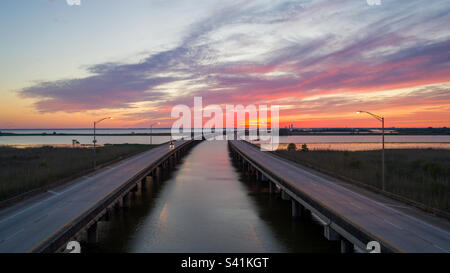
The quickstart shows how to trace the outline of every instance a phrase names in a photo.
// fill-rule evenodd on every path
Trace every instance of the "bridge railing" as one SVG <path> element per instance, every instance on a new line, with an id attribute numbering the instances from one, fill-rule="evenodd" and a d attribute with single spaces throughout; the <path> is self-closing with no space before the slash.
<path id="1" fill-rule="evenodd" d="M 111 207 L 115 204 L 117 200 L 129 192 L 139 181 L 147 176 L 151 172 L 176 153 L 187 148 L 196 142 L 193 140 L 189 140 L 169 151 L 162 157 L 152 163 L 144 169 L 140 171 L 102 199 L 83 212 L 78 216 L 70 221 L 65 225 L 35 247 L 29 252 L 35 252 L 37 253 L 42 252 L 46 253 L 51 252 L 56 252 L 61 249 L 64 245 L 80 232 L 98 221 L 107 211 Z"/>
<path id="2" fill-rule="evenodd" d="M 342 236 L 362 249 L 371 241 L 376 241 L 380 242 L 382 252 L 399 252 L 399 249 L 385 241 L 381 238 L 373 234 L 356 223 L 347 218 L 332 208 L 301 190 L 292 182 L 270 170 L 270 166 L 265 166 L 261 164 L 254 159 L 247 153 L 235 145 L 236 142 L 243 143 L 255 149 L 255 145 L 244 141 L 229 141 L 229 147 L 233 150 L 262 173 L 270 180 L 288 193 L 293 198 L 306 208 L 315 214 L 325 222 L 327 226 L 332 228 Z"/>

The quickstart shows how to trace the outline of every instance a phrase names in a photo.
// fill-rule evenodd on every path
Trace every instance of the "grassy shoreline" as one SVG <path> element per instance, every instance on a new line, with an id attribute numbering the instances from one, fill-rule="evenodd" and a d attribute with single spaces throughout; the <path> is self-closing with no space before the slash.
<path id="1" fill-rule="evenodd" d="M 93 166 L 93 150 L 84 148 L 57 148 L 48 146 L 33 148 L 16 148 L 0 146 L 0 202 L 27 192 L 44 187 L 86 171 L 91 170 Z M 103 164 L 137 153 L 151 148 L 151 145 L 131 144 L 120 144 L 118 145 L 107 145 L 97 148 L 97 165 Z"/>
<path id="2" fill-rule="evenodd" d="M 385 154 L 386 168 L 386 191 L 443 211 L 450 212 L 450 150 L 440 149 L 388 149 Z M 343 151 L 317 150 L 305 152 L 297 151 L 278 150 L 276 154 L 290 160 L 303 164 L 310 165 L 331 173 L 381 189 L 381 151 L 377 150 L 373 151 Z"/>

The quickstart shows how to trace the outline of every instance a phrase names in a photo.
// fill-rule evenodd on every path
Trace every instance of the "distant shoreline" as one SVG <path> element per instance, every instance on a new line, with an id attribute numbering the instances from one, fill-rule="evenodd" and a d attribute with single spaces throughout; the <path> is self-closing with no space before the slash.
<path id="1" fill-rule="evenodd" d="M 279 135 L 282 136 L 358 136 L 382 135 L 381 128 L 371 127 L 369 128 L 289 128 L 279 128 Z M 93 128 L 71 129 L 0 129 L 0 136 L 93 136 Z M 171 128 L 155 128 L 151 132 L 149 128 L 99 128 L 96 133 L 97 136 L 171 136 Z M 450 136 L 450 128 L 445 127 L 411 128 L 404 128 L 386 127 L 384 133 L 386 135 L 417 136 Z M 224 134 L 228 131 L 233 130 L 230 128 L 215 128 L 218 132 L 222 130 Z M 200 129 L 197 128 L 190 128 L 191 134 Z M 244 128 L 236 128 L 234 130 L 241 130 Z M 248 132 L 249 128 L 244 131 Z M 181 136 L 185 134 L 178 134 Z"/>
<path id="2" fill-rule="evenodd" d="M 280 136 L 381 136 L 381 133 L 372 133 L 368 132 L 354 133 L 322 133 L 316 132 L 314 133 L 304 133 L 284 134 L 280 134 Z M 0 136 L 47 136 L 51 137 L 52 136 L 93 136 L 93 133 L 56 133 L 55 134 L 49 133 L 26 133 L 22 134 L 14 133 L 5 133 L 1 132 Z M 169 136 L 172 134 L 168 132 L 166 133 L 126 133 L 122 134 L 114 133 L 110 134 L 100 133 L 96 133 L 96 136 Z M 450 133 L 437 133 L 433 134 L 427 133 L 385 133 L 386 136 L 450 136 Z M 179 136 L 183 136 L 185 134 L 179 134 Z"/>
<path id="3" fill-rule="evenodd" d="M 87 134 L 81 133 L 51 133 L 26 133 L 22 134 L 12 133 L 2 133 L 4 132 L 0 133 L 0 136 L 93 136 L 93 133 L 85 133 Z M 112 134 L 96 133 L 96 136 L 151 136 L 149 135 L 156 136 L 169 136 L 172 134 L 168 133 L 136 133 Z"/>

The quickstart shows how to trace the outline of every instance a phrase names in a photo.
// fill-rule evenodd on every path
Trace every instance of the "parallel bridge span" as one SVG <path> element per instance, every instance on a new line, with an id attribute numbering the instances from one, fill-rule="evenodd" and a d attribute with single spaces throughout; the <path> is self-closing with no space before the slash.
<path id="1" fill-rule="evenodd" d="M 171 168 L 176 164 L 191 146 L 198 142 L 193 140 L 181 140 L 175 142 L 175 147 L 172 151 L 167 144 L 163 144 L 150 150 L 98 170 L 90 175 L 81 177 L 68 184 L 53 189 L 0 211 L 0 252 L 59 252 L 64 250 L 68 242 L 79 237 L 82 232 L 87 232 L 88 241 L 96 241 L 97 235 L 97 222 L 109 218 L 109 212 L 114 206 L 129 207 L 130 193 L 136 190 L 138 186 L 145 187 L 146 179 L 148 175 L 154 179 L 158 177 L 163 168 Z"/>
<path id="2" fill-rule="evenodd" d="M 324 235 L 330 240 L 340 240 L 342 253 L 353 251 L 355 245 L 360 250 L 366 251 L 368 242 L 375 241 L 381 245 L 381 252 L 450 252 L 450 232 L 425 221 L 395 209 L 383 203 L 342 186 L 334 182 L 325 176 L 318 175 L 293 163 L 279 157 L 269 152 L 263 152 L 257 147 L 245 141 L 229 141 L 230 150 L 234 159 L 238 161 L 244 170 L 254 174 L 257 178 L 269 182 L 270 192 L 279 188 L 283 199 L 290 199 L 292 203 L 292 214 L 297 217 L 303 214 L 315 214 L 324 225 Z"/>

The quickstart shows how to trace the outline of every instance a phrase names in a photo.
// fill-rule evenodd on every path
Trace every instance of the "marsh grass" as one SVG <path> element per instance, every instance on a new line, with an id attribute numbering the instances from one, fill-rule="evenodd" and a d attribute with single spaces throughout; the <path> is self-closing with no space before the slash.
<path id="1" fill-rule="evenodd" d="M 391 149 L 385 151 L 386 191 L 402 196 L 431 207 L 450 212 L 450 150 L 438 149 Z M 381 188 L 381 151 L 344 151 L 316 150 L 307 152 L 279 150 L 276 153 L 281 156 L 299 163 L 306 163 L 328 172 L 379 188 Z"/>
<path id="2" fill-rule="evenodd" d="M 93 168 L 93 150 L 86 148 L 55 148 L 50 146 L 46 146 L 37 148 L 14 148 L 4 146 L 0 148 L 0 201 L 7 199 L 40 187 L 48 185 L 91 169 Z M 97 164 L 99 165 L 150 148 L 150 145 L 130 144 L 122 144 L 118 145 L 107 145 L 97 148 Z"/>

